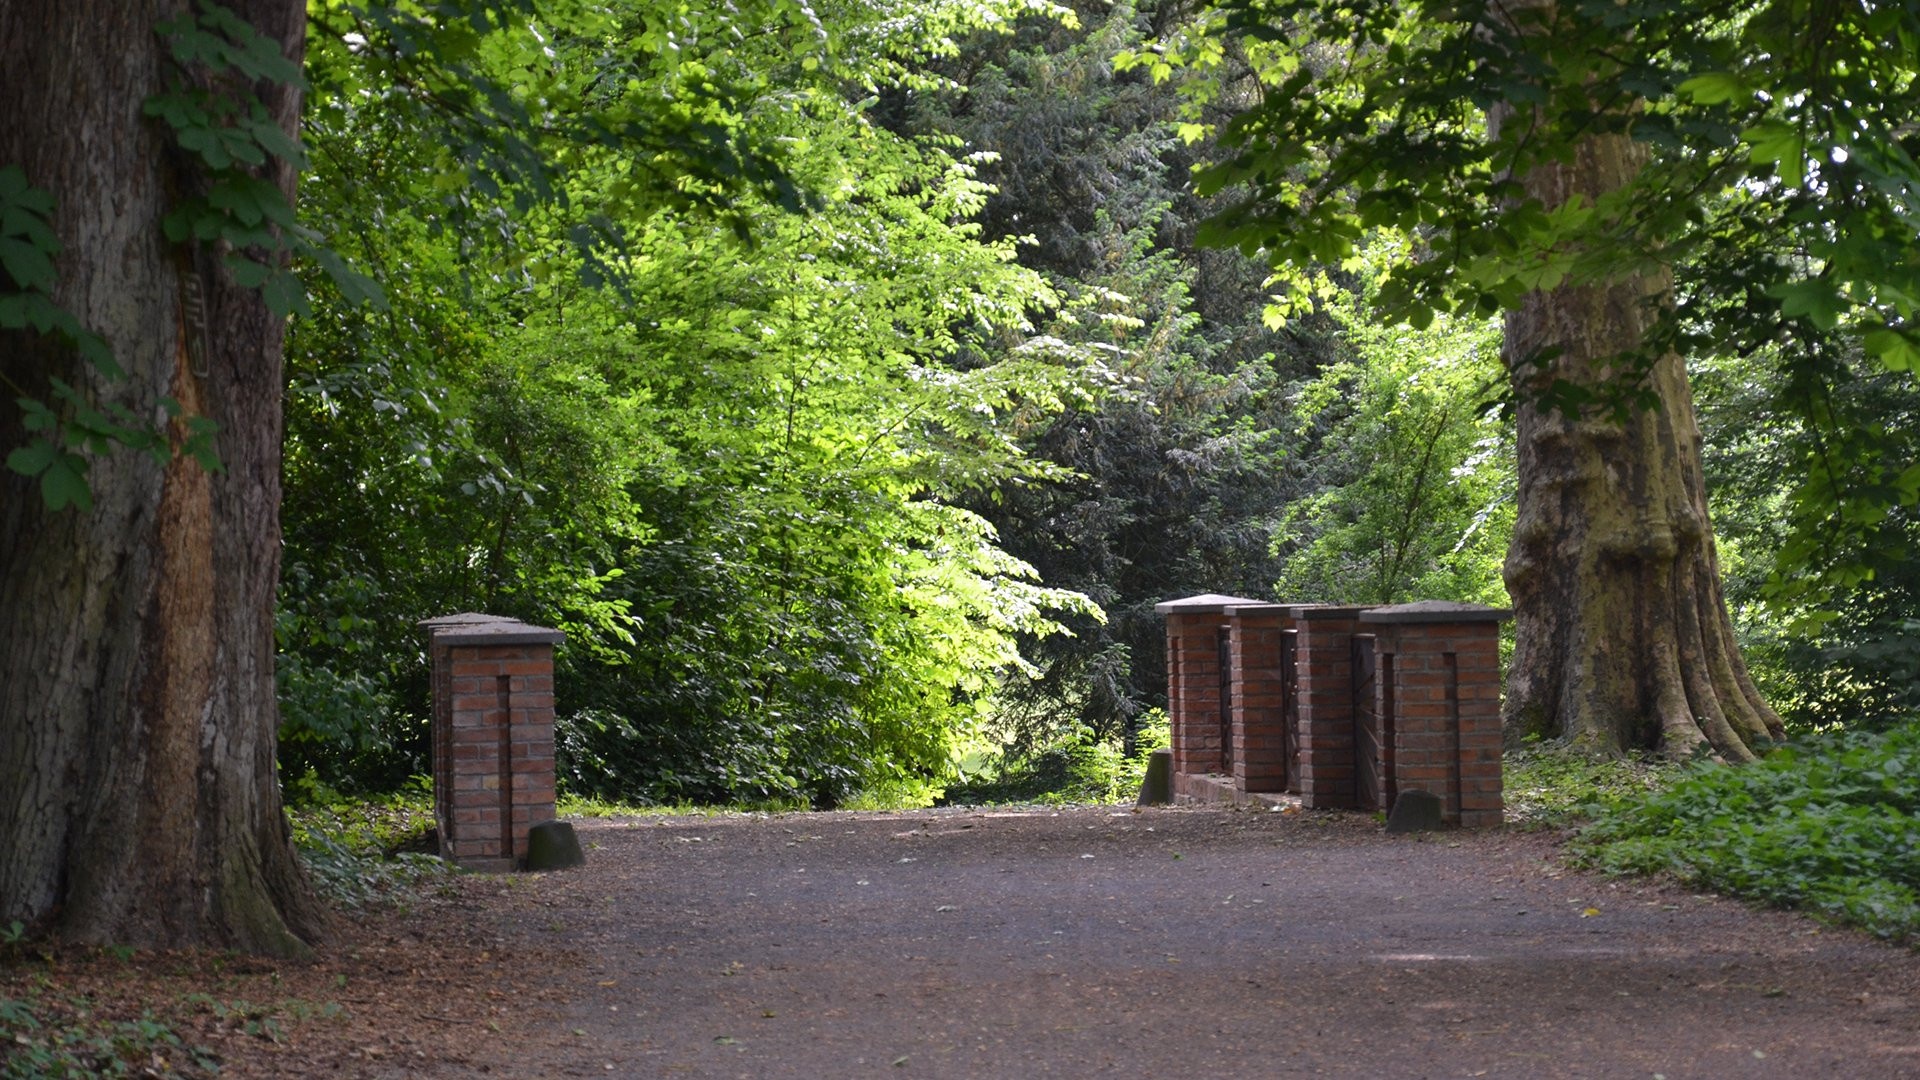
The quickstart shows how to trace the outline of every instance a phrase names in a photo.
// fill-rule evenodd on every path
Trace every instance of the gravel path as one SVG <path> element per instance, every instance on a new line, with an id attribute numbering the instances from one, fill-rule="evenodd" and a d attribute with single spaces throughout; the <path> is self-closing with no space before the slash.
<path id="1" fill-rule="evenodd" d="M 563 1004 L 537 1004 L 522 1074 L 674 1077 L 1382 1076 L 1387 1077 L 1920 1077 L 1920 966 L 1913 954 L 1790 916 L 1647 884 L 1621 884 L 1563 869 L 1545 835 L 1498 833 L 1387 837 L 1365 816 L 1218 810 L 1100 808 L 1022 813 L 952 811 L 660 819 L 579 823 L 588 867 L 516 882 L 489 914 L 502 937 L 561 960 L 543 988 Z"/>

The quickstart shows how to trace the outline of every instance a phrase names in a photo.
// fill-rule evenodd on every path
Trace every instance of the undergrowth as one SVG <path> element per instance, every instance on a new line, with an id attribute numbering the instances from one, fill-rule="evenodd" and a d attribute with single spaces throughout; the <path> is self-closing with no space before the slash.
<path id="1" fill-rule="evenodd" d="M 1169 734 L 1163 711 L 1155 710 L 1144 717 L 1134 755 L 1124 755 L 1117 742 L 1094 742 L 1077 733 L 1029 751 L 1005 750 L 997 754 L 978 755 L 963 767 L 961 780 L 948 785 L 938 803 L 944 805 L 1037 804 L 1045 805 L 1106 804 L 1135 800 L 1152 750 L 1166 748 Z"/>
<path id="2" fill-rule="evenodd" d="M 556 816 L 562 819 L 583 818 L 692 816 L 721 816 L 739 814 L 768 814 L 802 812 L 812 809 L 803 799 L 779 799 L 721 804 L 698 804 L 686 801 L 667 803 L 629 802 L 563 793 L 559 795 L 556 806 Z"/>
<path id="3" fill-rule="evenodd" d="M 1575 751 L 1562 742 L 1533 740 L 1503 756 L 1503 781 L 1507 823 L 1520 827 L 1562 827 L 1590 817 L 1610 803 L 1658 791 L 1684 774 L 1684 767 L 1657 756 L 1636 752 L 1623 758 L 1603 758 Z"/>
<path id="4" fill-rule="evenodd" d="M 433 803 L 429 779 L 418 776 L 406 790 L 381 796 L 347 797 L 310 782 L 290 792 L 288 813 L 296 846 L 318 891 L 338 907 L 355 908 L 385 901 L 432 878 L 457 872 L 453 866 L 432 854 Z"/>
<path id="5" fill-rule="evenodd" d="M 1690 883 L 1781 907 L 1803 910 L 1903 943 L 1920 943 L 1920 726 L 1911 725 L 1881 734 L 1860 733 L 1823 736 L 1775 751 L 1759 763 L 1735 768 L 1705 762 L 1689 766 L 1684 776 L 1657 792 L 1612 803 L 1576 835 L 1574 849 L 1581 861 L 1609 872 L 1668 873 Z"/>
<path id="6" fill-rule="evenodd" d="M 130 1019 L 99 1015 L 85 998 L 50 998 L 31 993 L 21 998 L 0 997 L 0 1079 L 110 1077 L 202 1077 L 217 1074 L 218 1061 L 210 1051 L 184 1042 L 172 1026 L 148 1011 Z"/>

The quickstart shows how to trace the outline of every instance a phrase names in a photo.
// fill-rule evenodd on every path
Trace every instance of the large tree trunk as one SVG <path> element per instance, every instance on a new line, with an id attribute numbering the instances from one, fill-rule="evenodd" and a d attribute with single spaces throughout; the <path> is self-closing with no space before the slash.
<path id="1" fill-rule="evenodd" d="M 299 952 L 326 924 L 290 844 L 275 773 L 274 598 L 278 571 L 283 323 L 221 269 L 217 252 L 186 253 L 163 238 L 160 219 L 197 182 L 163 126 L 142 116 L 142 101 L 162 87 L 164 46 L 154 25 L 190 7 L 184 0 L 0 0 L 0 165 L 15 164 L 59 202 L 53 219 L 63 245 L 55 300 L 106 339 L 129 378 L 107 381 L 48 338 L 0 336 L 10 398 L 21 392 L 50 401 L 49 377 L 62 377 L 99 402 L 121 402 L 142 418 L 162 419 L 157 399 L 166 394 L 221 425 L 216 447 L 227 471 L 212 476 L 186 458 L 163 466 L 126 451 L 92 459 L 93 510 L 48 512 L 33 481 L 0 472 L 0 908 L 0 917 L 75 940 L 160 946 L 206 944 L 280 953 Z M 224 0 L 229 8 L 299 57 L 305 18 L 302 0 Z M 273 116 L 290 131 L 299 117 L 297 88 L 262 87 Z M 25 440 L 12 402 L 0 411 L 0 452 Z M 185 316 L 193 277 L 205 294 L 204 333 Z M 282 165 L 274 177 L 290 195 L 293 171 Z"/>
<path id="2" fill-rule="evenodd" d="M 1656 747 L 1683 757 L 1704 741 L 1727 760 L 1750 760 L 1766 743 L 1784 736 L 1779 720 L 1756 692 L 1746 671 L 1724 603 L 1702 475 L 1700 439 L 1685 369 L 1678 356 L 1662 356 L 1648 376 L 1660 408 L 1637 410 L 1623 423 L 1604 417 L 1573 420 L 1536 404 L 1537 391 L 1555 377 L 1595 388 L 1606 378 L 1605 360 L 1642 342 L 1653 311 L 1670 284 L 1661 275 L 1626 283 L 1534 293 L 1507 317 L 1504 350 L 1520 402 L 1518 414 L 1518 517 L 1504 572 L 1515 610 L 1517 644 L 1505 693 L 1508 730 L 1564 736 L 1597 750 Z M 1578 196 L 1591 205 L 1599 195 L 1628 183 L 1644 160 L 1644 151 L 1625 136 L 1599 136 L 1584 142 L 1575 161 L 1538 167 L 1523 179 L 1528 194 L 1553 209 Z M 1564 351 L 1539 369 L 1528 360 L 1556 348 Z"/>

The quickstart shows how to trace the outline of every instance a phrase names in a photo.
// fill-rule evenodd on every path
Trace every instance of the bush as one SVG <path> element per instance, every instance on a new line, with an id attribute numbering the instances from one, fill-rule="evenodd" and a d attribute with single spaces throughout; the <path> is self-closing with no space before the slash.
<path id="1" fill-rule="evenodd" d="M 1920 940 L 1920 727 L 1912 724 L 1881 734 L 1856 733 L 1825 736 L 1777 751 L 1759 763 L 1738 768 L 1703 762 L 1690 767 L 1686 776 L 1661 792 L 1612 804 L 1576 836 L 1575 850 L 1584 861 L 1610 872 L 1671 873 L 1682 880 L 1781 907 L 1804 910 L 1902 942 Z"/>

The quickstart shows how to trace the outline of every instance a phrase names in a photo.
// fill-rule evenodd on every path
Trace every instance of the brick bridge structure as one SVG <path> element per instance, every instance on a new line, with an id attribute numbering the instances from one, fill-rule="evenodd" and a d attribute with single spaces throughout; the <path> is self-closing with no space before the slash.
<path id="1" fill-rule="evenodd" d="M 1389 810 L 1401 792 L 1419 789 L 1438 797 L 1443 821 L 1465 827 L 1494 826 L 1502 822 L 1499 625 L 1511 612 L 1476 605 L 1433 601 L 1387 606 L 1291 605 L 1209 594 L 1162 603 L 1155 608 L 1166 620 L 1173 794 L 1176 798 L 1199 799 L 1278 793 L 1295 793 L 1304 807 Z"/>

